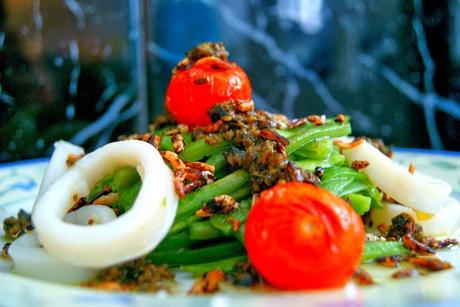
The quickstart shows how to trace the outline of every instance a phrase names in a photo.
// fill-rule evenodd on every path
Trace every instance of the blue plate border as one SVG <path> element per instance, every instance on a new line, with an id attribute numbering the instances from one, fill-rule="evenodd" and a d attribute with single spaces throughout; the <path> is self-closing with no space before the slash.
<path id="1" fill-rule="evenodd" d="M 428 154 L 426 155 L 440 155 L 449 156 L 460 157 L 460 151 L 456 151 L 438 150 L 430 149 L 414 148 L 394 147 L 393 146 L 393 151 L 403 153 Z"/>
<path id="2" fill-rule="evenodd" d="M 12 162 L 0 163 L 0 169 L 5 168 L 11 167 L 24 165 L 31 164 L 41 163 L 49 161 L 50 158 L 48 157 L 43 157 L 41 158 L 32 159 L 26 160 L 14 161 Z"/>

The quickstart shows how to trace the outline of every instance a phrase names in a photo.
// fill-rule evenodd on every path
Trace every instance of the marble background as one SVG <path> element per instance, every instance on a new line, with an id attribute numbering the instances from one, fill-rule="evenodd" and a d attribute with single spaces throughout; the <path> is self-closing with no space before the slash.
<path id="1" fill-rule="evenodd" d="M 172 68 L 188 49 L 202 41 L 224 41 L 233 59 L 246 70 L 252 81 L 255 102 L 258 107 L 296 117 L 311 113 L 332 115 L 346 113 L 352 115 L 354 132 L 383 138 L 386 142 L 399 146 L 460 150 L 460 1 L 382 0 L 343 1 L 339 0 L 123 0 L 104 1 L 73 0 L 0 0 L 0 151 L 0 162 L 43 156 L 47 154 L 54 140 L 63 138 L 90 148 L 105 143 L 120 133 L 145 130 L 148 122 L 163 109 L 163 99 Z"/>

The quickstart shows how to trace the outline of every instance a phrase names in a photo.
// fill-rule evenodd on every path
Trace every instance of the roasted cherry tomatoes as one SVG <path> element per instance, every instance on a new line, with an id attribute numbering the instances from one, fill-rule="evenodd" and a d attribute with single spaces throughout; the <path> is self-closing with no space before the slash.
<path id="1" fill-rule="evenodd" d="M 166 108 L 178 123 L 197 126 L 207 125 L 211 123 L 207 110 L 215 104 L 226 101 L 230 99 L 241 100 L 249 100 L 251 97 L 251 88 L 249 79 L 246 74 L 237 64 L 223 60 L 216 57 L 210 56 L 199 59 L 191 67 L 178 70 L 173 75 L 166 93 Z"/>
<path id="2" fill-rule="evenodd" d="M 270 284 L 281 289 L 294 290 L 331 288 L 341 287 L 347 282 L 359 264 L 364 245 L 365 236 L 363 223 L 348 203 L 324 190 L 311 184 L 291 182 L 277 185 L 261 193 L 260 197 L 253 206 L 246 221 L 245 242 L 249 258 L 261 276 Z"/>

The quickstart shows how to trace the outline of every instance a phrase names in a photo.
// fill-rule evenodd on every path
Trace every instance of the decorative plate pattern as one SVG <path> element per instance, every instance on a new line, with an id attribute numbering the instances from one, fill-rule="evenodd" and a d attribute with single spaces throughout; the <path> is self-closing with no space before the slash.
<path id="1" fill-rule="evenodd" d="M 7 264 L 0 262 L 0 289 L 1 305 L 14 306 L 20 305 L 29 306 L 51 305 L 80 306 L 124 306 L 154 304 L 160 306 L 207 306 L 278 306 L 287 304 L 297 306 L 352 306 L 359 305 L 380 306 L 397 305 L 412 306 L 437 304 L 442 303 L 443 306 L 456 305 L 460 298 L 460 249 L 440 254 L 440 256 L 452 262 L 456 269 L 423 277 L 389 282 L 385 282 L 385 278 L 392 273 L 386 268 L 371 268 L 380 284 L 360 289 L 351 283 L 343 289 L 331 291 L 292 293 L 288 292 L 276 293 L 257 293 L 249 291 L 237 291 L 230 290 L 216 295 L 201 297 L 191 297 L 181 294 L 171 296 L 165 293 L 158 293 L 153 295 L 109 293 L 85 289 L 69 285 L 55 284 L 22 277 L 7 272 Z M 0 220 L 15 213 L 21 208 L 30 211 L 47 163 L 46 158 L 0 165 Z M 448 181 L 453 187 L 456 197 L 460 199 L 460 153 L 397 149 L 395 160 L 404 165 L 414 164 L 417 170 Z"/>

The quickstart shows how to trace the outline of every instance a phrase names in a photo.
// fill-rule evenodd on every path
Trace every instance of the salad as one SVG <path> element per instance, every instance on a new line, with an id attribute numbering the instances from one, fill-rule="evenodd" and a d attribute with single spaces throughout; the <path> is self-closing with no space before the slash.
<path id="1" fill-rule="evenodd" d="M 372 276 L 360 268 L 361 263 L 373 262 L 397 268 L 400 262 L 406 265 L 392 276 L 398 278 L 452 268 L 451 264 L 436 257 L 436 250 L 458 245 L 458 241 L 449 237 L 460 225 L 460 204 L 451 196 L 452 188 L 448 183 L 422 174 L 412 164 L 406 167 L 393 162 L 391 151 L 382 141 L 365 137 L 352 137 L 351 118 L 342 114 L 331 117 L 312 115 L 295 119 L 257 109 L 251 97 L 251 82 L 242 68 L 228 59 L 228 53 L 222 43 L 203 43 L 192 49 L 174 69 L 165 99 L 165 113 L 154 120 L 148 132 L 121 136 L 118 140 L 86 154 L 83 148 L 63 141 L 58 141 L 41 184 L 32 212 L 20 211 L 17 216 L 6 219 L 3 224 L 5 239 L 9 241 L 3 248 L 3 257 L 9 261 L 13 272 L 25 276 L 113 291 L 173 291 L 176 275 L 186 272 L 197 278 L 188 293 L 197 294 L 216 292 L 223 283 L 259 288 L 263 286 L 281 290 L 301 290 L 341 288 L 351 279 L 362 285 L 373 283 Z"/>

